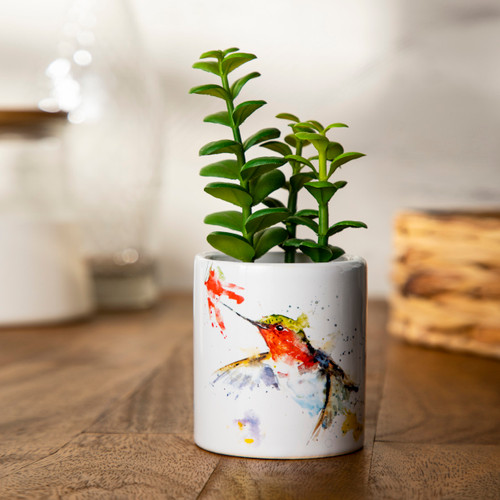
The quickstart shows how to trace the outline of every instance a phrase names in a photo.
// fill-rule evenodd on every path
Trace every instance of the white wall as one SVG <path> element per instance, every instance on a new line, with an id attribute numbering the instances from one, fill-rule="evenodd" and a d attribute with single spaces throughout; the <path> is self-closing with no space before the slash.
<path id="1" fill-rule="evenodd" d="M 197 1 L 134 0 L 132 4 L 150 59 L 161 74 L 166 103 L 166 125 L 163 197 L 159 227 L 163 281 L 166 288 L 189 288 L 191 284 L 191 264 L 194 253 L 209 248 L 204 238 L 209 229 L 202 224 L 203 215 L 226 207 L 202 192 L 206 180 L 198 177 L 198 169 L 207 162 L 196 155 L 201 144 L 224 137 L 222 127 L 202 123 L 203 116 L 219 109 L 214 98 L 187 95 L 188 88 L 210 81 L 210 75 L 190 68 L 204 50 L 237 46 L 259 57 L 245 67 L 263 75 L 245 88 L 245 98 L 265 99 L 269 104 L 249 119 L 243 132 L 248 134 L 262 127 L 277 125 L 273 115 L 286 111 L 324 122 L 343 121 L 351 126 L 337 133 L 346 149 L 367 153 L 367 157 L 347 165 L 340 174 L 350 184 L 334 198 L 333 217 L 365 220 L 370 229 L 345 231 L 336 242 L 349 251 L 366 256 L 370 271 L 370 293 L 380 295 L 388 292 L 391 226 L 394 213 L 404 207 L 469 207 L 499 205 L 500 197 L 500 63 L 500 3 L 496 0 L 459 0 L 408 2 L 401 0 L 309 0 Z M 64 0 L 3 2 L 0 23 L 0 104 L 31 99 L 30 74 L 44 65 L 57 39 L 57 30 L 63 21 Z"/>

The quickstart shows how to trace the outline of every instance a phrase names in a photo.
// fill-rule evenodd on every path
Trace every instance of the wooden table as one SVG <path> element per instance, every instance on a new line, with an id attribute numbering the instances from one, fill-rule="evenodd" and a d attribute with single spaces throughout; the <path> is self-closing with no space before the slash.
<path id="1" fill-rule="evenodd" d="M 362 451 L 339 457 L 297 461 L 245 459 L 216 455 L 197 448 L 192 439 L 192 334 L 191 301 L 188 295 L 172 294 L 152 311 L 126 314 L 103 314 L 88 322 L 59 327 L 0 331 L 0 498 L 56 498 L 293 499 L 352 498 L 409 499 L 462 498 L 473 499 L 500 498 L 500 364 L 491 359 L 428 350 L 403 344 L 387 337 L 384 327 L 388 310 L 383 302 L 369 303 L 366 445 Z"/>

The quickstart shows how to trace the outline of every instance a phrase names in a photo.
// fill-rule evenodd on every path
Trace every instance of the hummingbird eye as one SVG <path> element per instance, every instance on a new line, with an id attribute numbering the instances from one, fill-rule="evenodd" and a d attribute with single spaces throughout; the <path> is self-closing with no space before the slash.
<path id="1" fill-rule="evenodd" d="M 276 326 L 276 330 L 281 331 L 285 330 L 284 329 L 282 325 L 281 324 L 277 324 Z"/>

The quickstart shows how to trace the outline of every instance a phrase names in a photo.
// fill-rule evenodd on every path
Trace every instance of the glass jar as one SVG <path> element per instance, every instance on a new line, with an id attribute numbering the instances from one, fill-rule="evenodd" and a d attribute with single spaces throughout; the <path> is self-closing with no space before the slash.
<path id="1" fill-rule="evenodd" d="M 0 110 L 0 325 L 17 325 L 65 321 L 85 316 L 93 310 L 92 291 L 88 270 L 83 257 L 79 231 L 71 205 L 63 159 L 63 145 L 62 128 L 66 122 L 66 113 L 48 113 L 34 109 L 30 110 Z"/>
<path id="2" fill-rule="evenodd" d="M 68 147 L 72 189 L 82 223 L 86 255 L 90 261 L 98 307 L 102 309 L 137 309 L 149 307 L 156 302 L 159 292 L 155 251 L 155 228 L 160 169 L 163 111 L 156 78 L 141 47 L 135 20 L 126 0 L 71 0 L 56 56 L 46 69 L 50 89 L 46 97 L 40 100 L 40 108 L 52 111 L 62 110 L 68 113 Z"/>

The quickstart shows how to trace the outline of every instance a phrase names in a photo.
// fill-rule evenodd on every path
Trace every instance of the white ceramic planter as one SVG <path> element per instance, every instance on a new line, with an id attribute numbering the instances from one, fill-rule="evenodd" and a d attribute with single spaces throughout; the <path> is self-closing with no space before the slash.
<path id="1" fill-rule="evenodd" d="M 330 263 L 303 262 L 285 265 L 282 253 L 271 253 L 256 263 L 243 263 L 214 252 L 198 255 L 195 260 L 194 290 L 194 390 L 195 442 L 202 448 L 219 453 L 239 456 L 267 458 L 301 458 L 331 456 L 355 451 L 363 446 L 365 369 L 366 264 L 360 257 L 345 256 Z"/>

